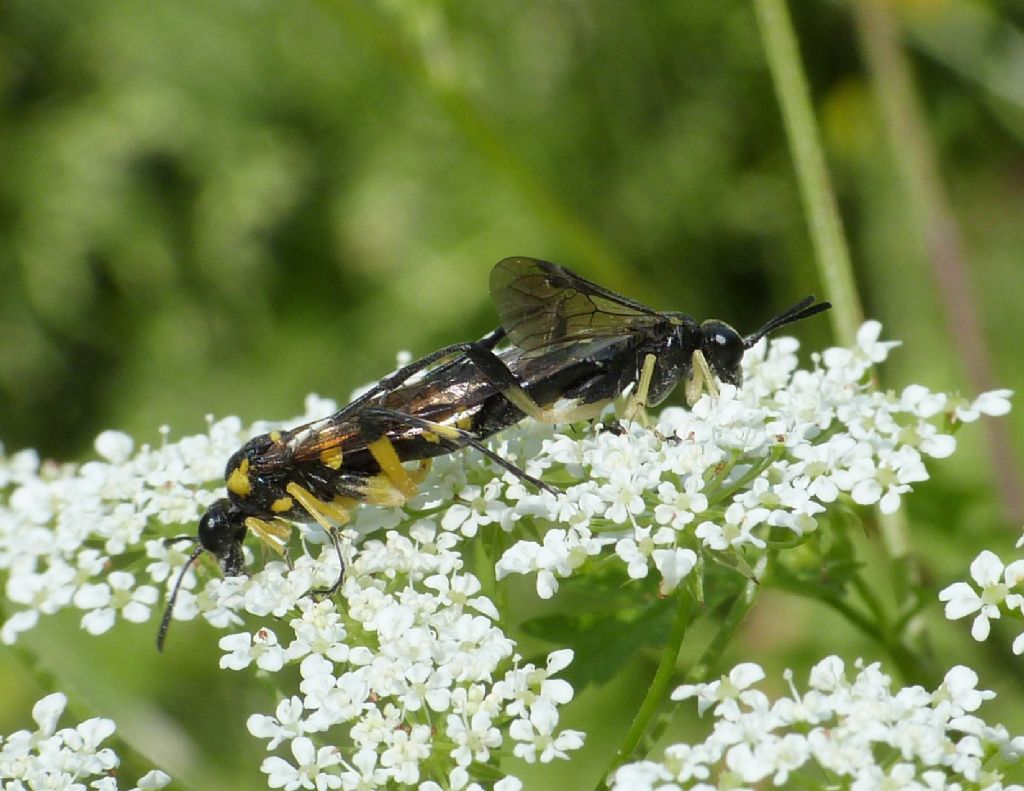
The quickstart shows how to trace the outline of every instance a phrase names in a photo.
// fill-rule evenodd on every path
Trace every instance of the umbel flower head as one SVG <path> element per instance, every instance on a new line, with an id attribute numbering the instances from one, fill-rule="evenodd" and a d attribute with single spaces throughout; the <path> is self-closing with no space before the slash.
<path id="1" fill-rule="evenodd" d="M 35 730 L 20 730 L 0 738 L 0 778 L 4 780 L 3 788 L 18 791 L 22 789 L 85 789 L 84 781 L 90 781 L 90 787 L 105 791 L 116 791 L 119 787 L 116 774 L 120 760 L 112 748 L 100 746 L 115 732 L 114 722 L 103 718 L 91 718 L 73 727 L 57 728 L 58 723 L 67 704 L 67 697 L 61 693 L 54 693 L 44 697 L 33 706 L 32 717 L 36 724 Z M 164 788 L 170 781 L 170 777 L 160 770 L 153 770 L 144 775 L 131 791 L 146 791 Z"/>
<path id="2" fill-rule="evenodd" d="M 529 663 L 503 629 L 494 594 L 500 583 L 470 574 L 462 552 L 472 539 L 503 537 L 493 576 L 533 575 L 538 596 L 549 599 L 567 577 L 592 573 L 601 558 L 631 580 L 648 580 L 667 596 L 683 584 L 699 593 L 705 575 L 723 572 L 751 577 L 763 552 L 813 543 L 825 527 L 842 529 L 834 514 L 870 504 L 892 513 L 914 484 L 928 478 L 925 460 L 951 455 L 957 424 L 1008 410 L 1007 390 L 986 394 L 971 403 L 913 385 L 898 394 L 868 387 L 868 371 L 897 344 L 879 341 L 880 325 L 867 323 L 854 346 L 813 355 L 811 369 L 798 369 L 795 340 L 784 338 L 752 348 L 744 362 L 744 388 L 723 385 L 718 397 L 703 397 L 692 409 L 666 408 L 651 428 L 635 422 L 622 432 L 544 426 L 527 421 L 490 441 L 493 451 L 564 491 L 540 494 L 472 450 L 438 458 L 418 495 L 403 508 L 357 507 L 347 531 L 346 572 L 337 597 L 317 602 L 309 593 L 338 580 L 338 557 L 318 527 L 297 526 L 290 562 L 255 563 L 247 546 L 248 576 L 222 577 L 209 562 L 187 572 L 174 615 L 177 620 L 203 619 L 223 631 L 221 668 L 275 673 L 297 667 L 297 687 L 284 689 L 276 710 L 251 714 L 247 727 L 275 753 L 262 765 L 272 787 L 375 788 L 397 783 L 428 783 L 458 790 L 500 778 L 499 759 L 542 762 L 566 758 L 583 744 L 583 733 L 559 727 L 560 711 L 575 692 L 559 675 L 573 659 L 562 649 Z M 205 434 L 140 447 L 121 433 L 106 432 L 96 439 L 97 459 L 78 466 L 42 462 L 32 450 L 0 457 L 0 563 L 11 614 L 0 630 L 5 644 L 61 608 L 79 609 L 83 630 L 101 635 L 122 620 L 147 621 L 188 554 L 163 540 L 189 529 L 220 493 L 224 462 L 247 438 L 275 427 L 267 423 L 248 428 L 232 418 L 211 422 Z M 334 403 L 310 397 L 303 423 L 335 411 Z M 509 775 L 495 788 L 512 791 L 519 783 Z"/>
<path id="3" fill-rule="evenodd" d="M 622 766 L 612 776 L 611 791 L 672 791 L 684 788 L 701 791 L 725 788 L 776 787 L 815 787 L 824 775 L 831 780 L 829 787 L 866 791 L 877 789 L 955 789 L 984 788 L 990 791 L 1020 791 L 1020 785 L 1004 785 L 1001 774 L 986 764 L 1019 759 L 1024 752 L 1024 737 L 1011 738 L 1003 726 L 987 726 L 976 713 L 995 693 L 977 688 L 978 676 L 964 665 L 952 668 L 935 691 L 916 686 L 893 690 L 892 681 L 876 664 L 855 663 L 853 678 L 841 659 L 832 655 L 811 668 L 806 693 L 798 691 L 790 671 L 785 674 L 792 693 L 774 700 L 755 686 L 766 676 L 758 664 L 744 663 L 716 682 L 681 686 L 671 696 L 679 702 L 696 697 L 702 717 L 710 708 L 714 719 L 709 737 L 701 744 L 674 744 L 665 749 L 661 761 L 642 761 Z"/>

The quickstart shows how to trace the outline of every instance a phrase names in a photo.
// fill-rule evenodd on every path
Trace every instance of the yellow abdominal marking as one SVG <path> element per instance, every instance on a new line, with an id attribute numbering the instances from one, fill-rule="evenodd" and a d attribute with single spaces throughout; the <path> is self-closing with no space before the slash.
<path id="1" fill-rule="evenodd" d="M 283 513 L 289 511 L 293 506 L 293 501 L 291 497 L 282 497 L 272 503 L 270 507 L 270 510 L 276 513 Z"/>
<path id="2" fill-rule="evenodd" d="M 368 449 L 380 467 L 383 474 L 391 483 L 391 488 L 395 489 L 408 499 L 414 496 L 417 490 L 416 484 L 402 465 L 393 444 L 384 436 L 368 444 Z"/>
<path id="3" fill-rule="evenodd" d="M 305 509 L 310 516 L 328 532 L 332 532 L 339 526 L 349 522 L 350 518 L 346 509 L 332 502 L 326 502 L 318 498 L 296 482 L 291 482 L 285 487 L 287 492 Z"/>
<path id="4" fill-rule="evenodd" d="M 252 492 L 252 485 L 248 475 L 250 463 L 247 458 L 242 460 L 238 467 L 230 473 L 226 482 L 226 486 L 229 491 L 240 497 L 246 497 Z"/>
<path id="5" fill-rule="evenodd" d="M 321 462 L 325 465 L 334 470 L 338 470 L 342 466 L 343 458 L 343 451 L 339 446 L 322 451 L 319 456 Z"/>
<path id="6" fill-rule="evenodd" d="M 269 432 L 269 438 L 275 443 L 280 441 L 281 437 L 281 432 L 277 430 Z"/>
<path id="7" fill-rule="evenodd" d="M 283 557 L 287 554 L 285 550 L 291 532 L 290 526 L 279 520 L 269 521 L 250 516 L 246 518 L 245 523 L 247 529 L 266 545 Z"/>
<path id="8" fill-rule="evenodd" d="M 432 424 L 432 431 L 439 437 L 454 440 L 459 440 L 459 432 L 457 429 L 438 423 L 436 424 Z"/>
<path id="9" fill-rule="evenodd" d="M 473 422 L 471 416 L 467 416 L 460 419 L 456 422 L 457 427 L 463 430 L 468 430 L 472 429 Z"/>

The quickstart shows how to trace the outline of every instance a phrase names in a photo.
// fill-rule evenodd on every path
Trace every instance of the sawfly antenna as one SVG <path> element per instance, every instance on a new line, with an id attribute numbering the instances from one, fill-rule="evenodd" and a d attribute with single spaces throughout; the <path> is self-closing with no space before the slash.
<path id="1" fill-rule="evenodd" d="M 192 539 L 196 544 L 182 568 L 172 589 L 159 629 L 156 643 L 158 651 L 162 652 L 167 633 L 170 625 L 176 601 L 185 576 L 192 564 L 205 550 L 201 543 L 196 539 Z M 175 542 L 182 539 L 168 539 L 167 543 Z"/>
<path id="2" fill-rule="evenodd" d="M 745 349 L 750 348 L 766 335 L 781 327 L 804 319 L 831 308 L 831 303 L 827 302 L 815 303 L 816 296 L 809 296 L 769 320 L 759 329 L 745 337 L 743 341 Z"/>

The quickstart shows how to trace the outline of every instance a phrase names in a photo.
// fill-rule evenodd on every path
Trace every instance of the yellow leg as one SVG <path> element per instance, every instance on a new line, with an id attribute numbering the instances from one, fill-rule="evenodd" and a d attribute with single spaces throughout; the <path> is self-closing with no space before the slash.
<path id="1" fill-rule="evenodd" d="M 383 473 L 393 484 L 396 489 L 407 499 L 412 498 L 417 492 L 416 482 L 407 470 L 403 467 L 392 443 L 385 435 L 368 444 L 368 449 L 379 465 Z"/>
<path id="2" fill-rule="evenodd" d="M 286 486 L 286 490 L 310 515 L 319 525 L 329 532 L 333 532 L 338 526 L 346 524 L 351 520 L 348 513 L 344 508 L 332 502 L 326 502 L 318 498 L 298 483 L 292 482 Z"/>
<path id="3" fill-rule="evenodd" d="M 704 355 L 700 350 L 695 350 L 692 356 L 692 368 L 691 375 L 685 385 L 685 397 L 688 405 L 693 406 L 701 396 L 705 388 L 712 397 L 717 397 L 719 393 L 716 382 Z"/>
<path id="4" fill-rule="evenodd" d="M 409 473 L 410 479 L 417 485 L 421 483 L 426 477 L 432 465 L 432 459 L 424 459 L 419 462 L 418 467 L 413 471 Z"/>
<path id="5" fill-rule="evenodd" d="M 623 414 L 623 420 L 628 421 L 638 420 L 646 427 L 648 423 L 646 411 L 647 400 L 657 358 L 654 354 L 649 354 L 645 356 L 640 378 L 636 389 L 629 399 Z"/>
<path id="6" fill-rule="evenodd" d="M 286 549 L 291 533 L 291 527 L 286 523 L 279 520 L 265 520 L 254 517 L 246 517 L 245 524 L 247 529 L 255 535 L 260 541 L 283 557 L 287 555 Z"/>
<path id="7" fill-rule="evenodd" d="M 296 482 L 291 482 L 284 488 L 298 502 L 327 533 L 333 544 L 338 557 L 340 571 L 337 581 L 330 587 L 311 591 L 316 599 L 332 595 L 336 592 L 343 582 L 345 566 L 338 527 L 350 522 L 349 512 L 336 501 L 344 499 L 338 498 L 331 502 L 321 500 Z"/>

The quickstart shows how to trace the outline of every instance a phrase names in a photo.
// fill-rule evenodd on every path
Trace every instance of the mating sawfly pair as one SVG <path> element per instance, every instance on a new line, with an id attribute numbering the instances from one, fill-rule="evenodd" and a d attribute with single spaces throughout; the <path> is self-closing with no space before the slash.
<path id="1" fill-rule="evenodd" d="M 740 387 L 742 354 L 770 331 L 830 308 L 809 296 L 745 337 L 720 320 L 698 322 L 684 313 L 658 312 L 597 285 L 560 266 L 525 256 L 502 259 L 491 271 L 490 290 L 502 324 L 479 341 L 451 345 L 401 368 L 333 415 L 286 431 L 274 431 L 251 439 L 229 459 L 225 472 L 227 497 L 216 501 L 200 519 L 197 538 L 168 539 L 195 541 L 195 547 L 175 583 L 158 633 L 157 646 L 162 649 L 180 585 L 189 566 L 204 550 L 214 554 L 227 576 L 243 573 L 242 541 L 249 531 L 282 552 L 294 522 L 316 522 L 331 536 L 341 561 L 340 529 L 357 503 L 400 506 L 415 493 L 433 457 L 471 446 L 535 487 L 552 490 L 482 444 L 483 439 L 528 417 L 551 424 L 596 418 L 606 406 L 632 387 L 625 418 L 638 417 L 646 406 L 660 404 L 682 379 L 690 404 L 707 388 L 714 393 L 715 379 Z M 330 596 L 341 583 L 341 576 L 331 588 L 315 592 Z M 420 462 L 416 470 L 406 469 L 407 462 Z"/>

